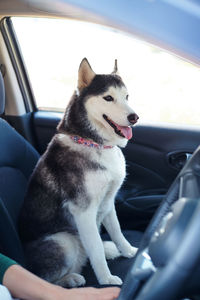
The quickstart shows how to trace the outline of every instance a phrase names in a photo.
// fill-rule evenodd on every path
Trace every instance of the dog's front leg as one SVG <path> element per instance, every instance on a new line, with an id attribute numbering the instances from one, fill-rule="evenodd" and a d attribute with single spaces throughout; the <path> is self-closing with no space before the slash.
<path id="1" fill-rule="evenodd" d="M 97 227 L 96 218 L 96 212 L 93 210 L 87 210 L 87 211 L 74 214 L 74 217 L 80 237 L 82 243 L 89 258 L 91 264 L 93 268 L 99 283 L 102 284 L 114 284 L 121 285 L 122 283 L 120 278 L 111 274 L 106 262 L 103 244 Z"/>
<path id="2" fill-rule="evenodd" d="M 114 205 L 113 204 L 111 211 L 105 216 L 103 220 L 103 224 L 110 236 L 112 240 L 116 245 L 121 254 L 126 257 L 133 257 L 137 251 L 137 248 L 134 247 L 130 245 L 130 243 L 126 240 L 121 231 L 120 225 L 117 217 L 116 212 Z"/>

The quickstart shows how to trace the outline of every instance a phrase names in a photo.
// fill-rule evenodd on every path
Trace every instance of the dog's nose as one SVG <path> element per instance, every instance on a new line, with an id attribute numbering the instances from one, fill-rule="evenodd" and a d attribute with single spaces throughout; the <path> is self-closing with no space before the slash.
<path id="1" fill-rule="evenodd" d="M 128 118 L 128 120 L 131 124 L 135 124 L 139 118 L 139 116 L 135 113 L 128 115 L 127 120 Z"/>

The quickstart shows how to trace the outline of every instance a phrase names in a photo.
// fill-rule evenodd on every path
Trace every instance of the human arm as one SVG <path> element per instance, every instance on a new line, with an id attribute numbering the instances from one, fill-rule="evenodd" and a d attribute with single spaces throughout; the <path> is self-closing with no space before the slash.
<path id="1" fill-rule="evenodd" d="M 6 271 L 3 278 L 3 285 L 7 287 L 13 297 L 29 300 L 91 300 L 111 300 L 116 299 L 119 293 L 119 288 L 108 288 L 100 289 L 88 288 L 70 289 L 68 290 L 50 283 L 36 276 L 18 265 L 11 265 Z"/>

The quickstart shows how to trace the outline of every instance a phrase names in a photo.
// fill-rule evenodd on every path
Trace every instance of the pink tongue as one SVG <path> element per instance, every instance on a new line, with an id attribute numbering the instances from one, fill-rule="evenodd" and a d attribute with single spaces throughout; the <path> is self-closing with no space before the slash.
<path id="1" fill-rule="evenodd" d="M 132 128 L 130 127 L 125 126 L 121 126 L 115 123 L 115 124 L 117 127 L 128 140 L 132 138 Z"/>

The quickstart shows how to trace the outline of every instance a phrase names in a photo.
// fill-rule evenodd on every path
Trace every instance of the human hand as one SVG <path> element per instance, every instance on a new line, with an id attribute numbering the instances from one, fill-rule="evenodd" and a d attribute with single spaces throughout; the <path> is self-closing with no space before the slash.
<path id="1" fill-rule="evenodd" d="M 118 287 L 100 288 L 99 289 L 90 287 L 86 288 L 80 288 L 66 289 L 58 287 L 55 292 L 54 295 L 51 295 L 53 300 L 102 300 L 112 300 L 116 299 L 119 295 L 120 290 Z"/>

